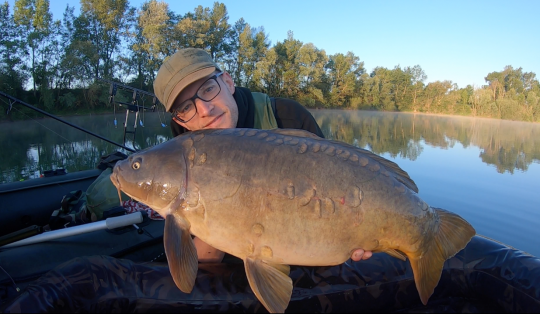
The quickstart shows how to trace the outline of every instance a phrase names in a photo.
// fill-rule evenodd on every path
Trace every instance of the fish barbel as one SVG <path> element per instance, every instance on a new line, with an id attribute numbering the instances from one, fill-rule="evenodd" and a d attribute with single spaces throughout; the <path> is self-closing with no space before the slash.
<path id="1" fill-rule="evenodd" d="M 290 300 L 293 287 L 289 274 L 289 265 L 328 266 L 344 263 L 355 249 L 383 252 L 404 260 L 408 257 L 413 270 L 416 286 L 422 302 L 426 304 L 440 278 L 444 262 L 465 247 L 475 233 L 472 226 L 457 214 L 431 207 L 418 197 L 418 189 L 407 173 L 392 162 L 368 151 L 343 143 L 320 138 L 306 131 L 294 130 L 220 129 L 190 132 L 148 149 L 134 154 L 116 164 L 111 179 L 117 188 L 136 200 L 148 205 L 165 218 L 164 245 L 172 278 L 182 292 L 191 293 L 197 273 L 197 254 L 191 234 L 218 249 L 238 257 L 244 261 L 247 278 L 255 295 L 270 312 L 284 312 Z"/>

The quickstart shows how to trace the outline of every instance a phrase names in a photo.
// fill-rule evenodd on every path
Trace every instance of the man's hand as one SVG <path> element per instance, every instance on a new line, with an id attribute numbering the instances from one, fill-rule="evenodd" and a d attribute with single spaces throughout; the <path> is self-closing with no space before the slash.
<path id="1" fill-rule="evenodd" d="M 357 249 L 353 251 L 351 255 L 351 259 L 356 262 L 361 260 L 365 260 L 369 259 L 372 255 L 372 252 L 370 251 L 365 251 L 362 249 Z"/>

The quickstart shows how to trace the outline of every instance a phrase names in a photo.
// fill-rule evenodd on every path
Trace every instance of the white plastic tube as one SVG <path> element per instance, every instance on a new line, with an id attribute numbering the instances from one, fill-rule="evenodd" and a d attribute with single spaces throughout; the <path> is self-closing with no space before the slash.
<path id="1" fill-rule="evenodd" d="M 108 218 L 103 221 L 95 222 L 63 229 L 55 230 L 36 235 L 25 239 L 2 246 L 4 248 L 14 247 L 38 243 L 71 236 L 95 231 L 103 229 L 114 229 L 143 222 L 143 217 L 141 211 L 121 216 Z"/>

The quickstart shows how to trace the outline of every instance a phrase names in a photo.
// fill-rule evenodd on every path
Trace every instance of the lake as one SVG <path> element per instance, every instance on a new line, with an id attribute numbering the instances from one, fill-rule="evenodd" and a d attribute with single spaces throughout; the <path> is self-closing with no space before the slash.
<path id="1" fill-rule="evenodd" d="M 332 110 L 311 110 L 327 138 L 342 141 L 371 151 L 395 162 L 410 175 L 419 188 L 419 196 L 431 206 L 443 208 L 459 214 L 470 222 L 478 233 L 540 257 L 540 155 L 540 124 L 479 118 L 440 116 L 419 114 Z M 0 123 L 1 158 L 0 175 L 1 183 L 36 178 L 47 169 L 65 168 L 69 172 L 94 168 L 101 156 L 117 151 L 126 151 L 106 142 L 54 120 L 46 118 L 36 120 Z M 168 125 L 170 118 L 162 113 L 146 113 L 137 124 L 137 133 L 134 141 L 130 133 L 126 137 L 126 146 L 141 149 L 164 142 L 172 136 Z M 124 137 L 123 128 L 124 114 L 111 115 L 98 115 L 64 118 L 70 122 L 121 144 Z M 132 130 L 134 122 L 131 114 L 128 125 Z"/>

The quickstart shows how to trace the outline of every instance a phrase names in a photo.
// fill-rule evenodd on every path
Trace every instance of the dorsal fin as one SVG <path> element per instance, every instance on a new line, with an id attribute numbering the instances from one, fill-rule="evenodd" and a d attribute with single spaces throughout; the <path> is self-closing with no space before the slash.
<path id="1" fill-rule="evenodd" d="M 308 131 L 300 129 L 275 129 L 271 131 L 282 135 L 294 136 L 299 137 L 304 137 L 316 139 L 322 139 L 322 138 Z"/>
<path id="2" fill-rule="evenodd" d="M 370 151 L 353 146 L 352 145 L 344 144 L 353 149 L 367 156 L 368 157 L 373 159 L 380 163 L 388 170 L 395 174 L 395 178 L 406 186 L 412 190 L 417 193 L 419 192 L 417 185 L 415 183 L 410 177 L 407 172 L 400 168 L 396 163 L 378 155 Z"/>
<path id="3" fill-rule="evenodd" d="M 393 174 L 395 178 L 406 186 L 410 189 L 417 193 L 419 192 L 418 188 L 415 183 L 410 177 L 407 172 L 400 168 L 396 163 L 374 153 L 368 150 L 364 149 L 342 142 L 331 140 L 328 141 L 332 143 L 349 149 L 352 151 L 355 151 L 361 154 L 378 162 Z M 323 140 L 317 137 L 313 139 Z"/>

